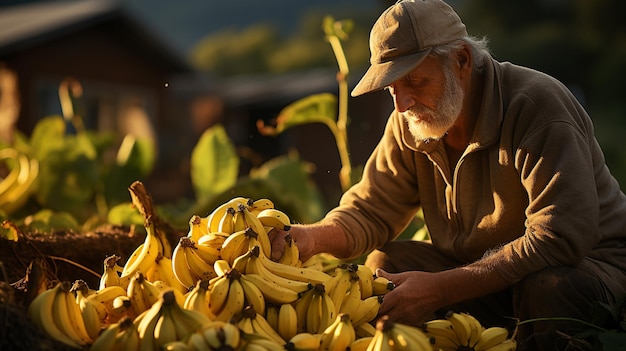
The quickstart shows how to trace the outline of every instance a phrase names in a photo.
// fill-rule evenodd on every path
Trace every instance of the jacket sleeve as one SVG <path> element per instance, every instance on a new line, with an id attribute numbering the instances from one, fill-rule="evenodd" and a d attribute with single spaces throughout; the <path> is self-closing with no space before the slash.
<path id="1" fill-rule="evenodd" d="M 363 174 L 362 179 L 350 189 L 343 194 L 339 206 L 329 212 L 325 219 L 335 222 L 342 226 L 348 237 L 348 241 L 353 249 L 351 258 L 357 257 L 370 251 L 397 237 L 408 224 L 414 216 L 419 207 L 420 201 L 418 193 L 415 170 L 414 152 L 404 147 L 401 135 L 404 122 L 401 117 L 394 112 L 388 120 L 383 136 L 366 163 Z"/>

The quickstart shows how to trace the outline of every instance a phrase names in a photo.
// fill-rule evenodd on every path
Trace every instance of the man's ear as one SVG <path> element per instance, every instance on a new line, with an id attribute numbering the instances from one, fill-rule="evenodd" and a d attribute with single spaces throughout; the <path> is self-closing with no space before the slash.
<path id="1" fill-rule="evenodd" d="M 456 62 L 458 66 L 459 72 L 462 76 L 467 76 L 468 78 L 471 73 L 473 64 L 473 58 L 471 49 L 469 45 L 463 44 L 462 48 L 459 49 L 456 53 Z"/>

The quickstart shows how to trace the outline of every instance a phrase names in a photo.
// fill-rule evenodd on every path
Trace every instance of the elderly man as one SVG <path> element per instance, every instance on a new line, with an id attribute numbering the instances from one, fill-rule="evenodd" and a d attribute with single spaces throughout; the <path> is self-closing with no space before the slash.
<path id="1" fill-rule="evenodd" d="M 501 324 L 511 317 L 522 321 L 537 318 L 564 317 L 589 321 L 596 301 L 612 305 L 626 293 L 626 197 L 607 167 L 588 114 L 565 86 L 548 75 L 509 63 L 496 61 L 487 51 L 485 41 L 469 37 L 461 20 L 451 7 L 441 0 L 403 0 L 388 8 L 373 26 L 370 38 L 371 66 L 351 93 L 356 96 L 385 88 L 390 93 L 395 105 L 380 141 L 365 166 L 362 180 L 343 195 L 339 205 L 316 224 L 294 225 L 291 230 L 304 259 L 322 251 L 348 260 L 370 252 L 366 264 L 397 284 L 397 288 L 387 295 L 379 311 L 397 321 L 418 325 L 450 309 L 471 312 L 485 325 Z M 575 333 L 583 325 L 575 322 L 548 321 L 523 324 L 518 331 L 520 350 L 554 350 L 565 346 L 559 335 Z M 395 240 L 419 209 L 423 210 L 432 241 Z M 274 255 L 282 251 L 282 233 L 272 233 Z"/>

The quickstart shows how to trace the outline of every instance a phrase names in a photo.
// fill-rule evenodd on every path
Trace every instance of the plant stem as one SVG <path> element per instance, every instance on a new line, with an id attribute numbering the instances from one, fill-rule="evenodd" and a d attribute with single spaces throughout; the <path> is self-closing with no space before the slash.
<path id="1" fill-rule="evenodd" d="M 332 48 L 338 64 L 339 70 L 337 75 L 337 79 L 339 86 L 339 97 L 338 101 L 339 107 L 337 123 L 335 128 L 329 126 L 335 138 L 342 166 L 339 176 L 341 185 L 344 192 L 352 185 L 352 172 L 347 133 L 348 117 L 348 86 L 347 79 L 349 72 L 347 61 L 339 38 L 334 35 L 329 35 L 328 40 Z"/>
<path id="2" fill-rule="evenodd" d="M 593 328 L 603 332 L 607 332 L 610 331 L 606 329 L 596 325 L 592 323 L 587 322 L 583 320 L 578 319 L 569 317 L 545 317 L 543 318 L 535 318 L 522 321 L 518 322 L 517 324 L 518 326 L 529 323 L 543 321 L 567 321 L 576 322 Z"/>

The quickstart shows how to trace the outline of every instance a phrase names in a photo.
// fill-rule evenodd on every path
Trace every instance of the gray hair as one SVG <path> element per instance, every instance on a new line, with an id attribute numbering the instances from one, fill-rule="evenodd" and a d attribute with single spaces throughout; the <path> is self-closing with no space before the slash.
<path id="1" fill-rule="evenodd" d="M 448 43 L 435 46 L 431 49 L 430 56 L 437 58 L 444 58 L 449 57 L 451 53 L 462 48 L 463 44 L 469 45 L 472 50 L 472 53 L 474 57 L 474 66 L 479 69 L 483 68 L 485 61 L 491 54 L 489 50 L 487 37 L 478 38 L 471 36 L 466 36 L 464 38 Z"/>

